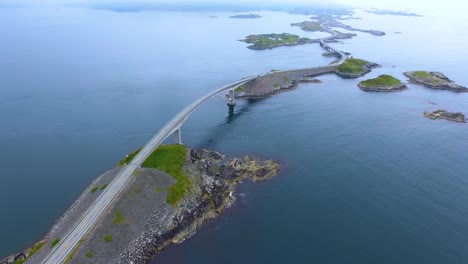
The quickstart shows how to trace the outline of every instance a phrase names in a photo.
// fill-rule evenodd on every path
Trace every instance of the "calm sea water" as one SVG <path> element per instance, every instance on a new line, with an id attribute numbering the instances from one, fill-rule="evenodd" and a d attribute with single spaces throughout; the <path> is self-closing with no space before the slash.
<path id="1" fill-rule="evenodd" d="M 183 128 L 183 141 L 190 146 L 214 149 L 233 156 L 251 153 L 280 160 L 283 164 L 282 174 L 268 182 L 242 185 L 237 194 L 238 202 L 220 218 L 207 224 L 198 234 L 179 245 L 170 247 L 157 257 L 157 263 L 424 263 L 465 263 L 468 259 L 468 226 L 467 125 L 426 119 L 421 113 L 440 108 L 455 111 L 466 111 L 468 104 L 468 96 L 411 85 L 407 91 L 388 94 L 364 93 L 355 86 L 359 80 L 343 80 L 333 75 L 321 76 L 322 84 L 304 84 L 295 91 L 256 101 L 239 101 L 234 114 L 229 115 L 222 95 L 216 96 L 196 111 Z M 26 9 L 0 9 L 0 123 L 0 164 L 4 170 L 0 176 L 0 257 L 14 252 L 38 240 L 96 176 L 113 167 L 122 156 L 147 142 L 154 133 L 187 104 L 205 93 L 242 77 L 271 70 L 323 65 L 330 62 L 318 45 L 282 48 L 264 51 L 253 51 L 237 40 L 254 33 L 288 32 L 310 37 L 323 36 L 290 27 L 290 23 L 303 21 L 308 17 L 274 12 L 260 12 L 263 18 L 255 20 L 229 20 L 230 13 L 192 13 L 158 12 L 119 13 L 102 10 L 71 8 Z M 468 54 L 462 45 L 468 41 L 466 22 L 460 17 L 430 13 L 422 18 L 379 16 L 358 12 L 363 19 L 345 22 L 360 27 L 382 30 L 388 33 L 384 38 L 360 33 L 357 38 L 335 45 L 354 55 L 384 65 L 370 73 L 370 78 L 387 72 L 403 79 L 402 71 L 422 69 L 441 71 L 462 85 L 468 85 L 464 67 L 458 64 L 468 60 Z"/>

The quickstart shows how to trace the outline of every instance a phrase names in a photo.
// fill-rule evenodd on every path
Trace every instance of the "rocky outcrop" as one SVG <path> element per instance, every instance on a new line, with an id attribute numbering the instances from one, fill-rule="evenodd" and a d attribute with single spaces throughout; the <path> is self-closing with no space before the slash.
<path id="1" fill-rule="evenodd" d="M 446 120 L 458 122 L 465 123 L 465 115 L 459 112 L 449 112 L 445 110 L 437 110 L 433 112 L 424 112 L 424 115 L 429 118 L 432 119 L 446 119 Z"/>
<path id="2" fill-rule="evenodd" d="M 194 235 L 198 227 L 208 220 L 214 218 L 223 212 L 226 207 L 234 201 L 232 194 L 236 185 L 243 179 L 250 179 L 254 181 L 260 181 L 268 179 L 277 174 L 280 166 L 272 160 L 260 161 L 247 156 L 242 159 L 234 158 L 224 163 L 224 156 L 216 152 L 204 150 L 190 150 L 188 158 L 191 164 L 187 169 L 201 175 L 198 180 L 193 180 L 194 184 L 191 193 L 172 213 L 168 211 L 156 212 L 153 216 L 144 232 L 134 240 L 120 257 L 120 263 L 146 263 L 156 254 L 168 245 L 175 243 L 180 243 L 190 236 Z"/>
<path id="3" fill-rule="evenodd" d="M 468 92 L 468 88 L 462 86 L 455 83 L 442 73 L 438 72 L 415 71 L 403 72 L 405 76 L 409 78 L 410 82 L 417 84 L 420 84 L 428 88 L 444 90 L 448 90 L 459 93 L 462 92 Z"/>
<path id="4" fill-rule="evenodd" d="M 368 86 L 364 85 L 361 83 L 359 83 L 358 86 L 361 90 L 365 91 L 380 92 L 392 92 L 399 91 L 407 89 L 407 87 L 405 84 L 391 85 L 380 85 Z"/>

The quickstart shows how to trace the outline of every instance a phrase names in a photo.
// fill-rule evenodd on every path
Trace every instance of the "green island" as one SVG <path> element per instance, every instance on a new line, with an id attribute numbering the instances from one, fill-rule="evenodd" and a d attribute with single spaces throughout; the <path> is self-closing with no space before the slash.
<path id="1" fill-rule="evenodd" d="M 411 71 L 407 72 L 404 72 L 404 75 L 409 78 L 412 83 L 420 84 L 428 88 L 444 90 L 449 90 L 455 92 L 468 92 L 468 88 L 457 84 L 452 81 L 446 76 L 442 73 L 438 72 L 418 71 Z"/>
<path id="2" fill-rule="evenodd" d="M 281 34 L 274 33 L 269 34 L 260 34 L 250 35 L 241 41 L 252 45 L 246 47 L 250 49 L 259 50 L 270 49 L 283 46 L 293 46 L 319 42 L 315 40 L 307 38 L 302 38 L 297 35 L 292 34 L 288 33 L 279 33 Z"/>
<path id="3" fill-rule="evenodd" d="M 405 84 L 403 83 L 398 79 L 390 75 L 384 74 L 385 75 L 381 75 L 376 78 L 370 79 L 363 81 L 361 81 L 358 85 L 361 90 L 366 91 L 388 92 L 395 91 L 399 91 L 407 88 Z"/>
<path id="4" fill-rule="evenodd" d="M 379 66 L 379 65 L 360 59 L 354 58 L 350 58 L 345 61 L 337 67 L 335 72 L 340 76 L 347 78 L 356 78 L 364 75 L 371 71 L 371 69 Z"/>

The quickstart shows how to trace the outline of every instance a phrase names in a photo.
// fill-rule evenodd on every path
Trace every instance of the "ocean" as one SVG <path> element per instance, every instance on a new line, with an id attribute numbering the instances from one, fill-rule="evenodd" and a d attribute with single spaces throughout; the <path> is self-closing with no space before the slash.
<path id="1" fill-rule="evenodd" d="M 468 78 L 462 63 L 468 59 L 464 45 L 468 40 L 466 23 L 463 17 L 426 12 L 423 17 L 379 16 L 357 10 L 355 16 L 363 19 L 343 21 L 358 28 L 382 30 L 388 34 L 382 37 L 357 32 L 357 37 L 332 45 L 353 55 L 382 65 L 363 78 L 349 81 L 333 75 L 320 75 L 321 84 L 301 84 L 296 90 L 260 100 L 238 100 L 234 113 L 229 114 L 223 94 L 216 96 L 198 109 L 182 127 L 182 141 L 190 147 L 213 149 L 232 157 L 250 154 L 280 161 L 283 168 L 277 177 L 262 183 L 243 183 L 235 194 L 238 201 L 219 218 L 206 224 L 196 235 L 179 245 L 170 246 L 155 258 L 154 263 L 436 263 L 465 263 L 468 259 L 468 226 L 467 125 L 425 118 L 422 112 L 440 109 L 465 112 L 468 105 L 468 95 L 438 91 L 411 84 L 408 90 L 394 93 L 367 93 L 358 89 L 357 82 L 387 73 L 406 81 L 403 72 L 413 70 L 440 71 L 461 85 L 468 86 Z M 125 155 L 143 145 L 168 121 L 185 106 L 211 90 L 242 78 L 276 69 L 289 69 L 326 65 L 334 59 L 321 56 L 323 51 L 318 44 L 254 51 L 238 40 L 250 34 L 289 32 L 313 39 L 327 34 L 304 32 L 289 24 L 306 20 L 308 16 L 261 10 L 259 19 L 230 19 L 230 12 L 116 12 L 75 7 L 31 8 L 0 8 L 0 114 L 0 164 L 3 168 L 0 178 L 0 256 L 6 256 L 34 243 L 43 236 L 95 177 L 112 168 Z"/>

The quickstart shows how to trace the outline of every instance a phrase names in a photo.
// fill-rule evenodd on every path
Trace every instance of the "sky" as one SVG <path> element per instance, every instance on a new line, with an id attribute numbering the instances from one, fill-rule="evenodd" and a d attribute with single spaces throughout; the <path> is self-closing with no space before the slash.
<path id="1" fill-rule="evenodd" d="M 253 4 L 265 4 L 269 3 L 276 4 L 292 5 L 296 4 L 307 5 L 314 5 L 335 4 L 347 6 L 366 8 L 375 7 L 381 9 L 389 9 L 401 11 L 415 11 L 419 10 L 426 11 L 447 11 L 466 10 L 468 4 L 463 0 L 446 0 L 442 1 L 438 0 L 216 0 L 132 0 L 0 0 L 2 4 L 27 5 L 41 5 L 72 4 L 76 5 L 113 4 L 133 4 L 144 3 L 157 4 L 162 3 L 181 4 L 186 3 L 195 4 L 200 3 L 205 4 L 209 3 L 242 5 Z"/>

